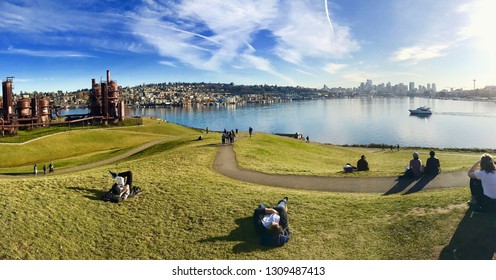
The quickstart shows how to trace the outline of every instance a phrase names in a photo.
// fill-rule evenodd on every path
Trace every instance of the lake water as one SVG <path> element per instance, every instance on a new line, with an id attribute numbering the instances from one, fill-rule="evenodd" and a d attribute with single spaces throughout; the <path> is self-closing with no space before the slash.
<path id="1" fill-rule="evenodd" d="M 396 98 L 363 98 L 302 101 L 264 105 L 224 106 L 168 108 L 140 108 L 132 111 L 132 115 L 144 115 L 162 118 L 172 122 L 192 127 L 203 128 L 209 127 L 210 130 L 237 129 L 246 132 L 251 125 L 255 132 L 260 131 L 268 133 L 301 133 L 304 137 L 309 136 L 310 141 L 337 144 L 370 144 L 370 143 L 406 146 L 416 146 L 446 148 L 450 147 L 463 148 L 496 148 L 496 130 L 494 129 L 496 120 L 496 103 L 490 102 L 430 99 L 413 97 L 400 97 Z M 428 117 L 419 117 L 410 115 L 408 109 L 416 108 L 425 105 L 431 107 L 433 114 Z"/>

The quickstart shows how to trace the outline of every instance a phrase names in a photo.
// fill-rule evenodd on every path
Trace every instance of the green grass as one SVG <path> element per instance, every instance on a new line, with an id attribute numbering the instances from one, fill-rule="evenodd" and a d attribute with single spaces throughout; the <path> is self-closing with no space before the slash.
<path id="1" fill-rule="evenodd" d="M 343 174 L 342 169 L 347 162 L 355 166 L 361 155 L 366 155 L 370 168 L 370 172 L 355 172 L 351 176 L 368 176 L 366 177 L 396 176 L 404 172 L 404 166 L 408 165 L 414 151 L 418 152 L 424 165 L 429 155 L 429 149 L 415 149 L 403 148 L 398 151 L 389 149 L 356 147 L 346 147 L 315 143 L 309 143 L 291 138 L 265 134 L 258 134 L 251 138 L 245 138 L 238 140 L 234 148 L 239 165 L 244 168 L 272 174 L 292 174 L 326 176 L 350 176 L 350 174 Z M 481 153 L 469 152 L 463 153 L 450 151 L 436 150 L 436 157 L 440 159 L 442 170 L 448 171 L 469 169 L 473 164 L 480 157 Z"/>
<path id="2" fill-rule="evenodd" d="M 19 174 L 32 173 L 33 166 L 36 162 L 40 171 L 43 165 L 53 162 L 57 169 L 77 166 L 112 157 L 123 153 L 133 148 L 148 142 L 173 136 L 184 135 L 195 135 L 198 133 L 194 130 L 173 124 L 146 119 L 145 125 L 89 130 L 75 130 L 62 132 L 49 128 L 45 135 L 46 137 L 34 140 L 26 143 L 13 145 L 9 144 L 0 144 L 0 174 Z M 50 134 L 50 132 L 56 132 L 56 134 Z"/>
<path id="3" fill-rule="evenodd" d="M 0 235 L 3 239 L 0 245 L 0 259 L 246 259 L 437 259 L 443 247 L 449 244 L 467 210 L 465 202 L 469 196 L 468 188 L 458 188 L 417 192 L 409 195 L 354 194 L 318 192 L 268 187 L 238 181 L 218 174 L 211 167 L 220 137 L 218 133 L 205 134 L 205 141 L 192 141 L 191 135 L 186 133 L 171 137 L 168 141 L 119 162 L 117 171 L 133 170 L 136 184 L 143 188 L 143 193 L 120 204 L 104 203 L 100 199 L 113 183 L 107 171 L 117 166 L 110 165 L 70 174 L 21 178 L 0 178 Z M 290 242 L 281 248 L 260 247 L 251 222 L 252 211 L 260 203 L 273 204 L 285 196 L 289 196 L 289 217 L 292 234 Z M 267 136 L 276 150 L 280 147 L 291 148 L 292 154 L 301 149 L 284 139 Z M 236 149 L 265 140 L 258 134 L 255 138 L 238 141 Z M 305 145 L 299 152 L 304 155 L 310 146 L 321 152 L 329 147 L 316 145 Z M 257 156 L 264 161 L 272 160 L 272 153 Z M 343 150 L 351 157 L 363 151 L 354 152 L 352 148 Z M 146 133 L 154 133 L 162 128 L 149 128 Z M 101 138 L 95 137 L 92 143 L 100 145 Z"/>

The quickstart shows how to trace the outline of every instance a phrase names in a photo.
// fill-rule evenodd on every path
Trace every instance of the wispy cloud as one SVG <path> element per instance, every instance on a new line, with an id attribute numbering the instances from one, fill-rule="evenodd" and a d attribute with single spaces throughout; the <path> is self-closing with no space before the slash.
<path id="1" fill-rule="evenodd" d="M 391 60 L 397 62 L 407 62 L 415 64 L 421 61 L 435 58 L 444 56 L 446 55 L 446 51 L 450 48 L 450 44 L 438 44 L 436 45 L 432 45 L 428 46 L 420 45 L 411 46 L 402 48 L 398 50 L 392 55 Z"/>
<path id="2" fill-rule="evenodd" d="M 230 1 L 218 0 L 191 0 L 175 2 L 145 2 L 139 10 L 129 15 L 133 19 L 129 24 L 135 35 L 146 43 L 154 47 L 161 56 L 173 58 L 184 64 L 203 70 L 220 71 L 231 68 L 240 69 L 249 67 L 288 79 L 279 73 L 274 65 L 277 59 L 299 65 L 305 64 L 307 58 L 342 57 L 359 49 L 358 43 L 352 39 L 349 28 L 332 22 L 325 1 L 316 6 L 314 1 L 264 0 L 245 1 L 237 0 Z M 257 33 L 263 30 L 271 33 L 275 43 L 271 46 L 272 52 L 259 53 L 253 43 L 257 38 Z"/>
<path id="3" fill-rule="evenodd" d="M 177 67 L 176 64 L 170 61 L 159 61 L 159 64 L 172 67 L 176 68 Z"/>
<path id="4" fill-rule="evenodd" d="M 307 71 L 301 70 L 303 69 L 296 68 L 295 70 L 306 75 L 314 77 L 318 77 L 318 76 L 314 74 Z"/>
<path id="5" fill-rule="evenodd" d="M 328 63 L 330 64 L 328 64 L 324 66 L 324 70 L 329 73 L 334 74 L 340 70 L 346 67 L 348 65 L 344 64 Z"/>
<path id="6" fill-rule="evenodd" d="M 50 0 L 44 1 L 17 0 L 5 0 L 0 3 L 0 32 L 7 35 L 10 41 L 17 41 L 23 44 L 35 43 L 42 48 L 56 48 L 62 45 L 67 49 L 82 49 L 80 48 L 109 51 L 130 52 L 136 53 L 146 51 L 141 43 L 128 38 L 132 38 L 122 24 L 128 20 L 125 13 L 118 12 L 109 5 L 103 5 L 100 0 L 76 1 Z M 51 56 L 41 51 L 39 54 L 30 54 L 41 56 Z M 95 14 L 94 6 L 102 7 Z M 64 54 L 60 56 L 71 56 L 71 53 Z"/>
<path id="7" fill-rule="evenodd" d="M 13 47 L 9 47 L 8 49 L 4 51 L 0 51 L 0 52 L 4 53 L 13 54 L 17 54 L 30 56 L 41 57 L 46 57 L 59 58 L 59 57 L 72 58 L 93 57 L 95 56 L 84 53 L 71 51 L 47 50 L 38 50 L 18 49 Z"/>

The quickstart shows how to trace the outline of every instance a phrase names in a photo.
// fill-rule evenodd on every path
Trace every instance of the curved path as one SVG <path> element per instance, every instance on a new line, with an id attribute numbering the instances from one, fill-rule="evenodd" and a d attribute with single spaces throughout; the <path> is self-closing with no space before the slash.
<path id="1" fill-rule="evenodd" d="M 40 174 L 38 171 L 39 176 L 47 176 L 60 174 L 67 173 L 84 170 L 104 165 L 112 163 L 126 158 L 142 151 L 153 146 L 178 137 L 174 136 L 172 137 L 167 137 L 149 142 L 128 151 L 122 154 L 103 160 L 99 161 L 72 167 L 63 169 L 56 169 L 56 172 L 52 173 L 47 173 L 46 175 Z M 32 174 L 28 175 L 24 174 L 18 175 L 0 175 L 1 178 L 18 178 L 24 176 L 35 176 Z"/>
<path id="2" fill-rule="evenodd" d="M 335 192 L 351 192 L 374 193 L 382 193 L 386 195 L 398 193 L 410 194 L 425 189 L 467 186 L 469 182 L 466 171 L 458 171 L 442 173 L 435 177 L 423 177 L 417 180 L 394 177 L 358 177 L 354 178 L 338 177 L 309 176 L 301 175 L 283 175 L 269 174 L 243 169 L 238 166 L 235 153 L 232 145 L 221 145 L 218 150 L 213 165 L 214 170 L 228 177 L 257 184 L 280 187 Z"/>

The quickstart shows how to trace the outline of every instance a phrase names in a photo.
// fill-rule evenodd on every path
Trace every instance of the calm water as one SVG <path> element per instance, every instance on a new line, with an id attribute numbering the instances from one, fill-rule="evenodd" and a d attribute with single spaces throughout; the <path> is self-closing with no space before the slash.
<path id="1" fill-rule="evenodd" d="M 314 141 L 337 144 L 360 144 L 381 143 L 405 146 L 476 148 L 496 148 L 496 131 L 494 127 L 496 119 L 496 104 L 492 102 L 481 102 L 401 97 L 403 98 L 365 98 L 304 101 L 266 105 L 228 106 L 188 108 L 169 108 L 149 109 L 143 108 L 134 110 L 131 114 L 153 116 L 163 118 L 171 122 L 193 127 L 202 128 L 209 127 L 210 130 L 237 129 L 247 131 L 250 126 L 256 131 L 271 133 L 300 133 Z M 424 105 L 431 107 L 434 113 L 429 117 L 410 116 L 408 109 Z"/>

